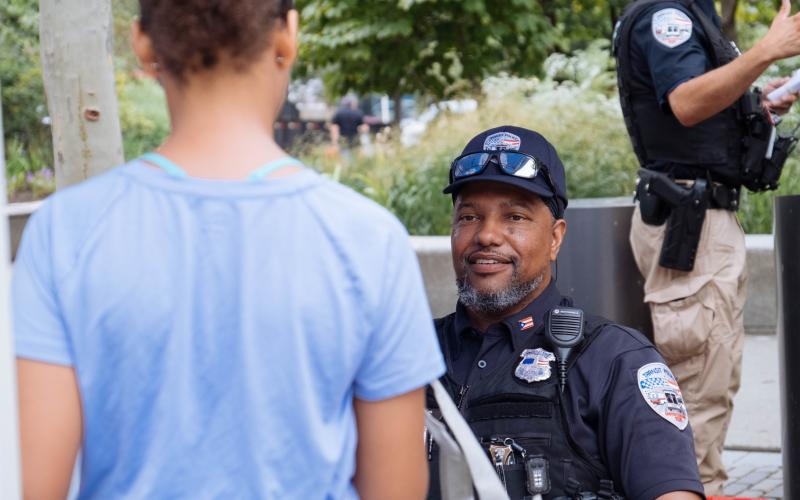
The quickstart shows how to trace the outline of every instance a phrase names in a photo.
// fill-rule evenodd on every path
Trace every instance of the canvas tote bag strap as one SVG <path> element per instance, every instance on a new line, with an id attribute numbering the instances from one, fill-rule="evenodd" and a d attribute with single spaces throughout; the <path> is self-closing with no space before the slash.
<path id="1" fill-rule="evenodd" d="M 478 442 L 469 426 L 463 418 L 439 380 L 430 383 L 445 424 L 452 434 L 452 438 L 443 424 L 426 413 L 426 423 L 429 431 L 440 448 L 440 482 L 443 500 L 473 500 L 473 487 L 480 500 L 509 500 L 508 494 L 490 462 L 486 453 Z"/>

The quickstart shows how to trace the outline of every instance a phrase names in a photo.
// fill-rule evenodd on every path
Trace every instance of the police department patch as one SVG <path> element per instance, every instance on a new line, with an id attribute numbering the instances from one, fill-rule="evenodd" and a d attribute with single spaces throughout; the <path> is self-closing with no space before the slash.
<path id="1" fill-rule="evenodd" d="M 681 391 L 675 378 L 667 366 L 662 363 L 650 363 L 638 369 L 637 380 L 638 388 L 647 403 L 656 413 L 679 429 L 684 430 L 689 423 L 688 416 Z"/>
<path id="2" fill-rule="evenodd" d="M 483 149 L 488 151 L 497 150 L 511 150 L 515 151 L 519 149 L 521 142 L 520 136 L 507 132 L 499 132 L 486 137 L 484 144 Z"/>
<path id="3" fill-rule="evenodd" d="M 554 354 L 541 348 L 534 349 L 525 349 L 521 354 L 522 360 L 515 369 L 515 376 L 530 383 L 546 380 L 550 378 L 552 372 L 550 362 L 556 359 Z"/>
<path id="4" fill-rule="evenodd" d="M 676 47 L 686 42 L 691 37 L 693 26 L 691 19 L 683 12 L 674 8 L 667 8 L 658 11 L 653 14 L 651 22 L 652 33 L 657 42 L 670 48 Z"/>

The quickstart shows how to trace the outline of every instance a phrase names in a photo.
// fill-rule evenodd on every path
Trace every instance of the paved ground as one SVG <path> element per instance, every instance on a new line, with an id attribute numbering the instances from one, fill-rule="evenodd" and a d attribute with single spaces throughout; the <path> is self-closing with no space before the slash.
<path id="1" fill-rule="evenodd" d="M 782 482 L 781 427 L 778 348 L 777 335 L 746 335 L 741 389 L 736 397 L 734 411 L 723 457 L 730 479 L 725 488 L 726 495 L 747 498 L 782 499 Z"/>
<path id="2" fill-rule="evenodd" d="M 734 402 L 734 410 L 726 442 L 727 448 L 767 451 L 779 451 L 781 446 L 781 424 L 780 401 L 778 345 L 777 335 L 746 335 L 743 359 L 742 384 Z"/>
<path id="3" fill-rule="evenodd" d="M 726 495 L 747 498 L 758 498 L 781 499 L 783 494 L 782 487 L 783 475 L 782 471 L 781 454 L 776 452 L 754 452 L 726 450 L 723 454 L 723 460 L 726 465 L 730 479 L 724 489 Z"/>

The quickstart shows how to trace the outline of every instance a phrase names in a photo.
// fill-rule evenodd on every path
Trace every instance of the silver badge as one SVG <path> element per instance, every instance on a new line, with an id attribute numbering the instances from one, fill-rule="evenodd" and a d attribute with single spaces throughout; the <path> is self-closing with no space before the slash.
<path id="1" fill-rule="evenodd" d="M 522 360 L 518 365 L 515 371 L 515 376 L 529 383 L 547 380 L 551 377 L 552 372 L 550 363 L 556 359 L 554 354 L 541 348 L 534 349 L 525 349 L 521 354 Z"/>

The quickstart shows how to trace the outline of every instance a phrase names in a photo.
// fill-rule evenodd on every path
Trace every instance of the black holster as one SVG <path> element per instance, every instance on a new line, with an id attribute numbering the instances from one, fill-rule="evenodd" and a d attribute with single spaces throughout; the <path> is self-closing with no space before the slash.
<path id="1" fill-rule="evenodd" d="M 667 224 L 658 264 L 663 267 L 687 272 L 693 269 L 706 212 L 709 205 L 710 191 L 708 181 L 698 178 L 691 187 L 683 187 L 678 185 L 666 174 L 646 169 L 640 169 L 637 187 L 637 197 L 640 202 L 640 211 L 644 222 L 653 225 L 662 225 L 666 220 Z"/>

